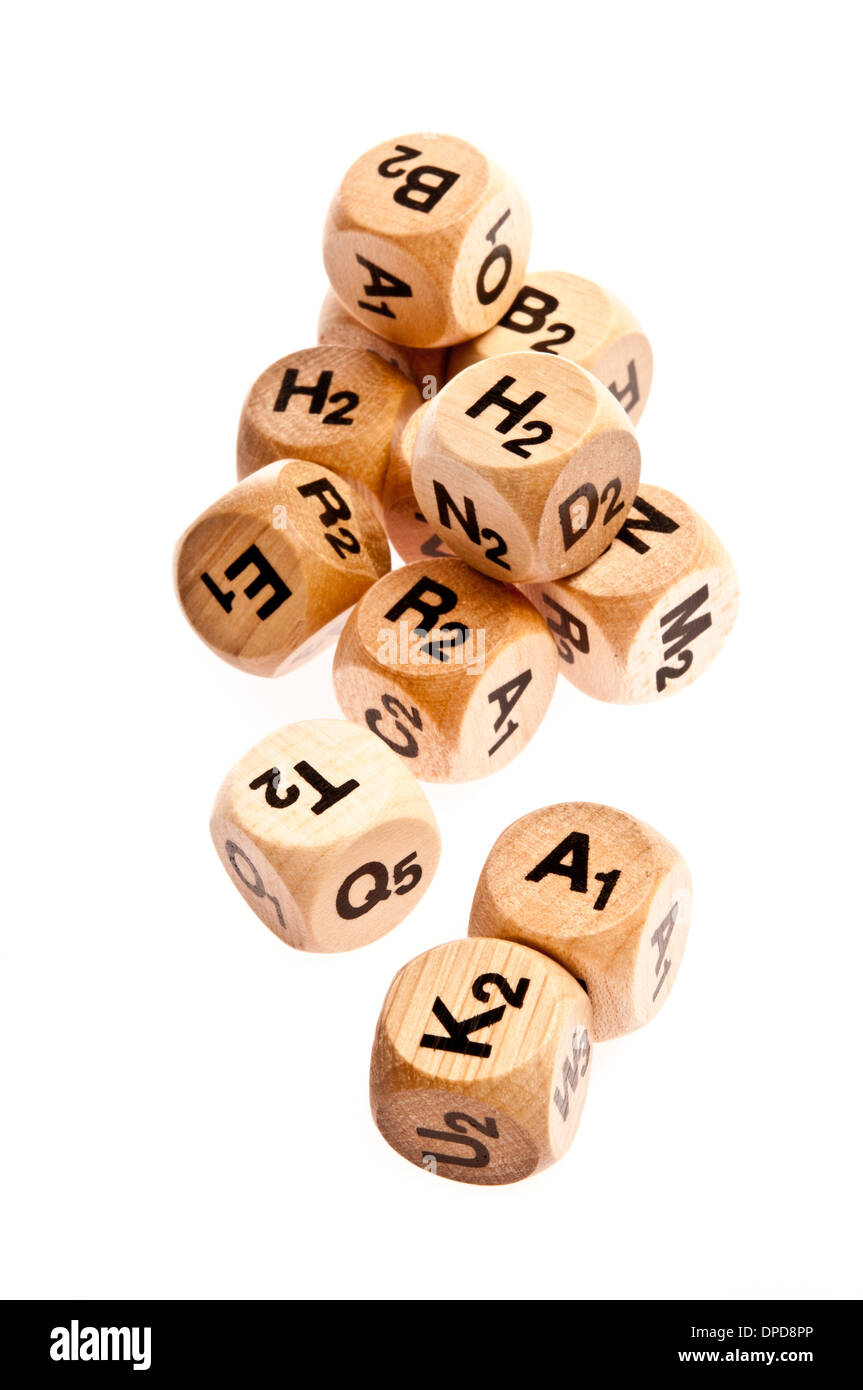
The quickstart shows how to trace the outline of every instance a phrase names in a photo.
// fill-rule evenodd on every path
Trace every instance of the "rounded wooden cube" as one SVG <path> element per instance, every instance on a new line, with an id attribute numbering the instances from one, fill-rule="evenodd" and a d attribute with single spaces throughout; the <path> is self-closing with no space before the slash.
<path id="1" fill-rule="evenodd" d="M 349 950 L 380 938 L 398 924 L 421 899 L 434 874 L 441 850 L 436 819 L 423 793 L 403 762 L 365 731 L 340 720 L 312 720 L 288 726 L 264 739 L 232 768 L 218 792 L 211 818 L 211 834 L 222 864 L 248 905 L 282 942 L 299 949 L 324 953 Z"/>
<path id="2" fill-rule="evenodd" d="M 551 636 L 535 609 L 517 591 L 489 580 L 456 559 L 440 559 L 401 568 L 374 586 L 354 608 L 338 640 L 333 671 L 336 693 L 344 715 L 374 732 L 385 744 L 408 762 L 417 777 L 434 781 L 464 781 L 484 776 L 507 764 L 528 743 L 548 708 L 556 679 L 557 657 Z"/>
<path id="3" fill-rule="evenodd" d="M 387 340 L 415 347 L 438 347 L 471 338 L 492 326 L 522 284 L 530 244 L 530 217 L 526 203 L 511 179 L 469 143 L 448 135 L 422 134 L 396 137 L 363 154 L 348 170 L 331 204 L 324 232 L 324 262 L 334 292 L 352 315 Z"/>
<path id="4" fill-rule="evenodd" d="M 295 668 L 336 638 L 348 609 L 390 566 L 390 552 L 383 529 L 359 495 L 345 481 L 321 465 L 300 459 L 271 463 L 232 489 L 190 525 L 177 545 L 174 564 L 176 592 L 186 618 L 204 643 L 230 664 L 259 675 L 276 676 Z"/>
<path id="5" fill-rule="evenodd" d="M 647 401 L 653 374 L 652 351 L 637 317 L 613 294 L 590 281 L 565 272 L 532 272 L 503 317 L 490 329 L 473 340 L 453 349 L 448 364 L 448 380 L 474 363 L 493 357 L 525 350 L 564 357 L 593 373 L 620 402 L 634 425 L 640 418 Z"/>
<path id="6" fill-rule="evenodd" d="M 651 1020 L 666 1000 L 677 975 L 690 926 L 692 893 L 690 871 L 678 851 L 652 827 L 623 812 L 598 804 L 574 802 L 546 807 L 519 818 L 498 837 L 482 869 L 471 910 L 469 935 L 512 940 L 549 955 L 585 985 L 593 1007 L 594 1035 L 599 1042 L 631 1031 Z"/>
<path id="7" fill-rule="evenodd" d="M 460 940 L 435 948 L 404 966 L 391 984 L 378 1022 L 371 1063 L 370 1096 L 374 1120 L 387 1142 L 407 1160 L 441 1177 L 483 1185 L 509 1183 L 522 1179 L 560 1159 L 574 1138 L 585 1100 L 592 1054 L 591 1004 L 580 985 L 564 970 L 539 953 L 505 941 Z"/>
<path id="8" fill-rule="evenodd" d="M 609 549 L 585 569 L 570 577 L 524 586 L 523 591 L 546 620 L 557 641 L 562 673 L 582 691 L 601 700 L 631 704 L 663 698 L 690 685 L 714 659 L 734 624 L 738 606 L 738 585 L 731 560 L 713 531 L 697 513 L 673 493 L 643 484 L 628 516 Z"/>
<path id="9" fill-rule="evenodd" d="M 640 450 L 625 409 L 594 376 L 563 358 L 524 351 L 479 362 L 455 377 L 427 407 L 413 447 L 412 482 L 422 515 L 453 551 L 484 573 L 515 583 L 573 574 L 597 558 L 617 534 L 636 495 L 640 471 Z"/>
<path id="10" fill-rule="evenodd" d="M 329 345 L 300 350 L 272 364 L 252 385 L 242 408 L 237 445 L 237 472 L 241 479 L 279 458 L 298 457 L 319 462 L 364 491 L 367 500 L 378 506 L 394 437 L 410 414 L 422 403 L 415 385 L 372 351 Z"/>
<path id="11" fill-rule="evenodd" d="M 441 389 L 445 381 L 446 349 L 429 349 L 411 348 L 390 342 L 356 319 L 342 304 L 331 289 L 325 296 L 318 321 L 318 343 L 326 345 L 339 345 L 355 349 L 372 351 L 414 383 L 424 400 L 428 400 Z"/>

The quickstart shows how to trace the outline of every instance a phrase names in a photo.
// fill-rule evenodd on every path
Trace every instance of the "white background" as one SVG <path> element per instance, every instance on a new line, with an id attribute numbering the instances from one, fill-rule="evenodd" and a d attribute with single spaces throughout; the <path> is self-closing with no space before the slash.
<path id="1" fill-rule="evenodd" d="M 4 788 L 2 998 L 2 1293 L 17 1296 L 553 1297 L 818 1297 L 859 1295 L 860 854 L 858 836 L 860 356 L 858 14 L 853 4 L 454 4 L 37 5 L 18 7 L 3 44 L 4 214 Z M 319 240 L 329 196 L 352 158 L 380 139 L 425 128 L 457 132 L 499 159 L 521 183 L 534 211 L 533 269 L 569 269 L 613 288 L 642 318 L 656 351 L 655 388 L 640 429 L 644 478 L 678 492 L 708 518 L 735 558 L 744 595 L 738 629 L 703 680 L 658 707 L 605 707 L 561 682 L 545 724 L 517 762 L 485 783 L 427 788 L 445 838 L 441 870 L 421 905 L 391 936 L 350 956 L 308 957 L 281 946 L 251 914 L 218 865 L 206 828 L 211 800 L 227 768 L 268 730 L 300 718 L 338 715 L 325 653 L 292 677 L 267 683 L 223 665 L 186 628 L 170 587 L 172 543 L 188 522 L 234 481 L 234 431 L 246 386 L 274 358 L 312 343 L 324 283 Z M 695 884 L 695 921 L 679 982 L 665 1010 L 647 1030 L 599 1048 L 581 1129 L 563 1162 L 514 1188 L 480 1189 L 432 1179 L 391 1152 L 371 1124 L 365 1087 L 374 1022 L 389 979 L 415 953 L 464 933 L 476 875 L 497 833 L 526 810 L 565 798 L 605 801 L 653 822 L 690 860 Z"/>

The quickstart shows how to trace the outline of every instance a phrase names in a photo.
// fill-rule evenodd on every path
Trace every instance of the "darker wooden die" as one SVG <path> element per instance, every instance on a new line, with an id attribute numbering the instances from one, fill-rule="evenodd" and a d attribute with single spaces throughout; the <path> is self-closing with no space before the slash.
<path id="1" fill-rule="evenodd" d="M 335 639 L 347 612 L 365 590 L 389 569 L 389 550 L 381 525 L 361 498 L 346 481 L 315 462 L 297 459 L 272 463 L 240 483 L 207 510 L 184 532 L 175 553 L 175 585 L 186 618 L 205 643 L 226 661 L 247 671 L 271 677 L 292 670 Z"/>

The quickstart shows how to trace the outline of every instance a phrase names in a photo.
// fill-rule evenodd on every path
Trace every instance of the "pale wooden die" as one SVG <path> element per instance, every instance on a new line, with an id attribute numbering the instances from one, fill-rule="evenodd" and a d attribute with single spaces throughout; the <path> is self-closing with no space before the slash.
<path id="1" fill-rule="evenodd" d="M 692 888 L 689 870 L 676 848 L 650 826 L 625 813 L 599 804 L 574 802 L 545 807 L 520 818 L 499 835 L 482 869 L 471 910 L 469 936 L 510 939 L 549 955 L 584 984 L 592 1003 L 594 1036 L 599 1041 L 629 1032 L 652 1020 L 668 996 L 679 969 L 691 919 Z"/>
<path id="2" fill-rule="evenodd" d="M 738 585 L 731 560 L 713 531 L 695 511 L 674 494 L 650 485 L 642 485 L 627 518 L 609 549 L 584 570 L 567 578 L 523 586 L 523 591 L 546 620 L 558 644 L 562 672 L 576 687 L 596 698 L 617 703 L 641 703 L 665 697 L 690 685 L 714 659 L 734 624 L 738 606 Z"/>
<path id="3" fill-rule="evenodd" d="M 415 384 L 424 400 L 428 400 L 442 388 L 445 380 L 447 350 L 443 348 L 433 349 L 412 348 L 388 341 L 354 317 L 342 304 L 333 291 L 329 290 L 324 299 L 318 321 L 318 343 L 326 345 L 337 345 L 374 352 Z"/>
<path id="4" fill-rule="evenodd" d="M 650 345 L 637 318 L 619 298 L 589 280 L 564 272 L 531 272 L 509 309 L 494 326 L 478 337 L 451 350 L 447 371 L 449 380 L 475 362 L 504 354 L 526 350 L 562 356 L 594 374 L 624 406 L 633 425 L 638 422 L 646 404 L 652 381 L 653 363 Z"/>
<path id="5" fill-rule="evenodd" d="M 394 441 L 382 497 L 384 522 L 389 538 L 402 559 L 407 563 L 452 556 L 452 551 L 425 519 L 414 494 L 411 471 L 413 451 L 419 429 L 430 402 L 426 402 L 408 418 Z"/>
<path id="6" fill-rule="evenodd" d="M 311 720 L 288 726 L 264 739 L 232 768 L 218 792 L 211 818 L 211 835 L 223 866 L 250 907 L 280 940 L 293 947 L 318 953 L 350 950 L 377 939 L 395 927 L 422 898 L 434 874 L 441 850 L 436 819 L 423 793 L 405 765 L 369 733 L 341 720 Z"/>
<path id="7" fill-rule="evenodd" d="M 174 566 L 176 592 L 185 616 L 200 638 L 224 660 L 246 671 L 265 676 L 279 676 L 303 663 L 337 637 L 349 608 L 390 566 L 390 554 L 383 528 L 361 498 L 344 480 L 318 464 L 301 459 L 272 463 L 234 487 L 190 525 L 176 547 Z"/>
<path id="8" fill-rule="evenodd" d="M 299 350 L 275 362 L 253 382 L 242 409 L 237 440 L 237 473 L 241 479 L 279 458 L 296 457 L 317 461 L 352 483 L 378 511 L 393 438 L 409 415 L 422 403 L 414 384 L 373 352 L 333 345 Z"/>
<path id="9" fill-rule="evenodd" d="M 564 358 L 523 351 L 478 362 L 451 380 L 425 410 L 412 450 L 412 483 L 423 516 L 455 552 L 484 573 L 512 582 L 526 582 L 573 573 L 589 564 L 607 547 L 623 523 L 636 494 L 640 471 L 640 450 L 626 410 L 594 376 Z"/>
<path id="10" fill-rule="evenodd" d="M 592 1058 L 592 1007 L 583 989 L 565 970 L 537 952 L 506 941 L 459 940 L 433 949 L 404 966 L 391 984 L 378 1022 L 371 1063 L 370 1096 L 374 1120 L 387 1142 L 410 1162 L 442 1177 L 483 1185 L 516 1182 L 560 1159 L 573 1140 L 583 1110 Z"/>
<path id="11" fill-rule="evenodd" d="M 508 764 L 533 736 L 547 709 L 556 682 L 557 658 L 553 640 L 538 613 L 517 591 L 487 579 L 457 559 L 437 559 L 400 568 L 374 586 L 354 608 L 340 636 L 332 669 L 336 693 L 344 715 L 369 729 L 408 762 L 417 777 L 434 781 L 464 781 L 487 775 Z"/>
<path id="12" fill-rule="evenodd" d="M 414 347 L 438 347 L 473 337 L 493 324 L 521 286 L 529 250 L 530 218 L 526 202 L 510 178 L 469 143 L 454 137 L 429 133 L 396 137 L 366 152 L 349 168 L 329 208 L 324 234 L 324 262 L 333 290 L 350 313 L 385 339 Z"/>

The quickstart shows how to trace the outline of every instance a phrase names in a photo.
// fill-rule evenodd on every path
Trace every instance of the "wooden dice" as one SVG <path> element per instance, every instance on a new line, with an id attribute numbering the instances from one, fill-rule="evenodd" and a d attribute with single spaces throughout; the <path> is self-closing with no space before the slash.
<path id="1" fill-rule="evenodd" d="M 738 589 L 733 565 L 717 537 L 699 515 L 676 496 L 655 486 L 643 485 L 611 548 L 586 569 L 571 577 L 525 586 L 524 591 L 545 618 L 558 644 L 562 671 L 575 686 L 598 699 L 626 704 L 659 699 L 687 686 L 709 665 L 730 632 L 737 613 Z"/>
<path id="2" fill-rule="evenodd" d="M 625 813 L 599 804 L 574 802 L 550 806 L 524 816 L 506 829 L 495 843 L 482 870 L 471 911 L 469 933 L 473 937 L 504 938 L 548 954 L 584 984 L 592 1003 L 594 1036 L 600 1041 L 634 1030 L 649 1021 L 664 1003 L 676 978 L 690 925 L 692 892 L 689 870 L 677 850 L 651 827 Z"/>
<path id="3" fill-rule="evenodd" d="M 217 795 L 211 818 L 211 835 L 225 869 L 250 907 L 280 940 L 299 949 L 320 952 L 347 951 L 379 938 L 398 924 L 422 897 L 435 871 L 440 853 L 440 838 L 432 809 L 405 764 L 369 733 L 339 720 L 310 720 L 281 729 L 259 743 L 228 774 Z"/>
<path id="4" fill-rule="evenodd" d="M 347 311 L 333 292 L 329 290 L 323 302 L 318 322 L 318 343 L 332 344 L 374 352 L 415 383 L 424 400 L 428 400 L 442 388 L 445 378 L 446 350 L 409 348 L 386 340 L 361 323 Z"/>
<path id="5" fill-rule="evenodd" d="M 457 559 L 438 559 L 401 568 L 377 583 L 359 602 L 345 625 L 336 650 L 333 675 L 337 697 L 344 715 L 369 729 L 408 764 L 417 777 L 434 781 L 462 781 L 484 776 L 507 764 L 529 741 L 545 713 L 554 688 L 557 658 L 553 640 L 538 613 L 519 593 L 482 576 Z"/>
<path id="6" fill-rule="evenodd" d="M 283 356 L 256 379 L 243 404 L 237 440 L 238 485 L 207 509 L 183 534 L 175 555 L 176 590 L 189 623 L 212 650 L 244 671 L 270 676 L 286 673 L 338 637 L 332 679 L 345 720 L 310 720 L 280 729 L 259 743 L 227 773 L 212 810 L 211 833 L 220 860 L 240 895 L 279 940 L 297 949 L 329 953 L 354 949 L 391 931 L 423 897 L 441 856 L 437 823 L 417 779 L 460 783 L 505 768 L 533 737 L 550 703 L 559 670 L 592 696 L 627 703 L 655 699 L 685 686 L 711 661 L 734 621 L 738 591 L 731 562 L 710 528 L 676 496 L 640 483 L 640 453 L 634 430 L 652 387 L 652 354 L 646 335 L 626 305 L 596 284 L 565 272 L 525 273 L 531 234 L 529 208 L 509 176 L 463 139 L 423 132 L 397 137 L 366 152 L 347 171 L 326 214 L 323 254 L 330 285 L 318 321 L 318 345 Z M 483 1186 L 515 1182 L 555 1162 L 570 1145 L 584 1107 L 594 1043 L 641 1027 L 661 1008 L 677 977 L 691 917 L 691 879 L 680 853 L 649 825 L 604 805 L 570 801 L 526 814 L 498 836 L 478 880 L 466 938 L 429 950 L 399 971 L 382 1006 L 371 1061 L 370 1092 L 374 1120 L 392 1147 L 426 1172 Z M 407 566 L 390 572 L 390 540 Z"/>
<path id="7" fill-rule="evenodd" d="M 581 569 L 601 554 L 618 532 L 635 497 L 640 473 L 640 451 L 626 410 L 595 377 L 564 358 L 524 351 L 478 362 L 454 378 L 430 404 L 418 429 L 412 460 L 412 484 L 423 516 L 453 551 L 482 572 L 512 582 L 555 578 Z"/>
<path id="8" fill-rule="evenodd" d="M 521 286 L 529 252 L 530 218 L 526 203 L 509 177 L 470 144 L 447 135 L 423 134 L 397 137 L 363 154 L 348 170 L 330 206 L 324 233 L 324 262 L 333 290 L 352 316 L 389 341 L 416 347 L 436 347 L 474 337 L 493 325 Z"/>
<path id="9" fill-rule="evenodd" d="M 428 407 L 428 401 L 409 417 L 394 441 L 383 492 L 383 517 L 387 534 L 401 557 L 406 563 L 450 556 L 452 552 L 426 520 L 420 509 L 414 493 L 411 470 L 413 451 L 417 434 Z"/>
<path id="10" fill-rule="evenodd" d="M 514 943 L 496 940 L 460 940 L 430 950 L 404 967 L 391 984 L 378 1023 L 371 1062 L 370 1093 L 373 1118 L 387 1142 L 409 1161 L 437 1175 L 478 1185 L 515 1182 L 561 1158 L 573 1139 L 584 1104 L 591 1061 L 591 1006 L 583 989 L 565 970 L 536 952 Z"/>
<path id="11" fill-rule="evenodd" d="M 596 376 L 622 404 L 634 425 L 644 410 L 652 380 L 653 366 L 650 345 L 636 317 L 616 296 L 584 278 L 562 272 L 532 272 L 503 316 L 494 326 L 477 338 L 452 350 L 447 370 L 450 378 L 474 363 L 496 356 L 526 350 L 565 357 Z"/>
<path id="12" fill-rule="evenodd" d="M 272 463 L 238 485 L 207 510 L 187 530 L 175 548 L 175 586 L 185 616 L 202 640 L 228 663 L 259 675 L 278 676 L 301 664 L 336 637 L 346 611 L 390 566 L 390 552 L 382 527 L 355 491 L 343 480 L 319 464 L 298 460 Z"/>
<path id="13" fill-rule="evenodd" d="M 366 500 L 380 498 L 393 439 L 403 422 L 422 402 L 414 384 L 373 352 L 338 346 L 320 346 L 290 354 L 270 366 L 253 384 L 243 405 L 237 443 L 237 472 L 241 479 L 272 462 L 287 457 L 308 459 L 322 464 L 366 492 Z"/>

